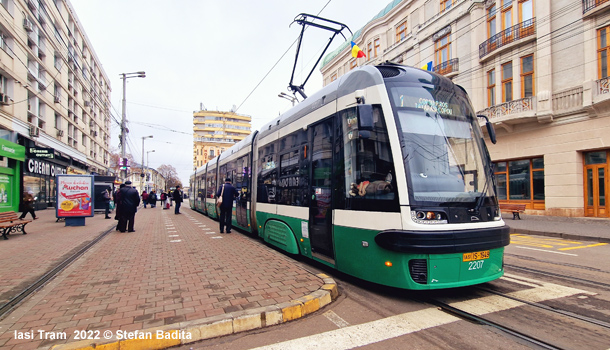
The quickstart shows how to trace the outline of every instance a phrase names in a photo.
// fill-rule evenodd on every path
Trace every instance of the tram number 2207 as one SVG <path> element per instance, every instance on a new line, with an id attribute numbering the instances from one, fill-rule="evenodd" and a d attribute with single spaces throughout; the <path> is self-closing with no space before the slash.
<path id="1" fill-rule="evenodd" d="M 476 261 L 470 261 L 469 264 L 469 269 L 467 270 L 475 270 L 480 269 L 482 268 L 485 261 L 486 260 L 480 260 Z"/>

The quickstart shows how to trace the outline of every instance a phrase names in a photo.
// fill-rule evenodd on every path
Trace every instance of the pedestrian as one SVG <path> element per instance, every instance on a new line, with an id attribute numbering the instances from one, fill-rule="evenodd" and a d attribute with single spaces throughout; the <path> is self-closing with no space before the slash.
<path id="1" fill-rule="evenodd" d="M 141 196 L 144 207 L 145 209 L 148 202 L 149 195 L 146 190 L 144 190 Z"/>
<path id="2" fill-rule="evenodd" d="M 166 193 L 163 189 L 160 195 L 160 199 L 162 204 L 162 209 L 168 209 L 168 207 L 166 207 L 167 194 Z"/>
<path id="3" fill-rule="evenodd" d="M 110 191 L 110 187 L 107 187 L 101 194 L 103 199 L 105 210 L 105 219 L 111 219 L 110 215 L 109 217 L 110 209 L 110 202 L 111 198 Z"/>
<path id="4" fill-rule="evenodd" d="M 176 204 L 175 209 L 175 214 L 181 214 L 179 211 L 182 201 L 183 201 L 181 187 L 180 185 L 177 185 L 172 195 L 173 199 L 174 200 Z"/>
<path id="5" fill-rule="evenodd" d="M 115 191 L 113 195 L 113 199 L 115 204 L 115 220 L 119 220 L 120 218 L 121 209 L 120 196 L 120 190 L 125 187 L 125 183 L 121 184 L 120 184 L 119 188 Z M 119 229 L 119 225 L 117 222 L 116 230 L 118 231 Z"/>
<path id="6" fill-rule="evenodd" d="M 167 190 L 166 193 L 164 204 L 164 208 L 166 209 L 170 209 L 171 205 L 171 196 L 172 194 L 171 190 Z"/>
<path id="7" fill-rule="evenodd" d="M 220 205 L 220 216 L 219 220 L 220 224 L 220 233 L 224 233 L 224 229 L 226 225 L 226 233 L 231 233 L 232 219 L 232 213 L 233 203 L 234 199 L 238 196 L 238 191 L 231 184 L 231 178 L 226 178 L 224 183 L 218 190 L 216 196 L 217 198 L 222 197 L 222 202 Z"/>
<path id="8" fill-rule="evenodd" d="M 34 204 L 35 199 L 33 191 L 28 191 L 24 194 L 23 201 L 23 212 L 19 218 L 20 219 L 24 219 L 27 213 L 30 213 L 32 217 L 35 220 L 39 218 L 35 215 Z"/>
<path id="9" fill-rule="evenodd" d="M 140 196 L 137 190 L 131 186 L 132 182 L 128 180 L 129 181 L 125 181 L 125 187 L 120 189 L 118 195 L 119 205 L 121 209 L 119 215 L 118 231 L 125 232 L 127 228 L 127 232 L 135 232 L 134 227 L 135 214 L 136 214 L 138 205 L 140 204 Z"/>
<path id="10" fill-rule="evenodd" d="M 151 207 L 151 208 L 155 208 L 156 206 L 157 199 L 156 190 L 151 190 L 148 200 Z"/>

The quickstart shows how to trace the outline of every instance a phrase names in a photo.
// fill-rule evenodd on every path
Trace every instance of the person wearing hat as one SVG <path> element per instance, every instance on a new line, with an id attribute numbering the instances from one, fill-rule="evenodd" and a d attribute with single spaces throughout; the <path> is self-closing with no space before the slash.
<path id="1" fill-rule="evenodd" d="M 138 205 L 140 204 L 140 196 L 137 190 L 131 186 L 132 182 L 128 180 L 124 182 L 125 187 L 121 188 L 117 196 L 118 200 L 118 206 L 120 209 L 118 216 L 119 221 L 117 227 L 120 232 L 125 232 L 127 228 L 127 232 L 135 232 L 134 227 L 135 214 L 136 214 Z"/>
<path id="2" fill-rule="evenodd" d="M 180 185 L 177 185 L 175 190 L 174 190 L 172 194 L 172 198 L 174 201 L 176 205 L 175 208 L 175 214 L 181 214 L 179 210 L 182 202 L 183 201 L 181 187 Z"/>
<path id="3" fill-rule="evenodd" d="M 220 206 L 220 216 L 219 220 L 220 224 L 220 233 L 224 233 L 224 229 L 226 225 L 226 233 L 230 233 L 232 224 L 232 215 L 233 201 L 239 194 L 235 187 L 232 186 L 230 178 L 226 178 L 224 183 L 218 190 L 216 196 L 218 198 L 222 196 L 222 202 Z"/>
<path id="4" fill-rule="evenodd" d="M 23 212 L 19 218 L 20 219 L 24 219 L 27 213 L 31 214 L 34 220 L 38 219 L 38 218 L 35 213 L 34 206 L 34 202 L 35 200 L 33 191 L 28 191 L 24 194 L 23 201 Z"/>

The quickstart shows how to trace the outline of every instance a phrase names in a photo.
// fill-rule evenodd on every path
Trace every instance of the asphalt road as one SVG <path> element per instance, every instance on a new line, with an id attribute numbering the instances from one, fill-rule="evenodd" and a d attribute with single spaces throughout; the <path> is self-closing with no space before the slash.
<path id="1" fill-rule="evenodd" d="M 277 326 L 191 344 L 178 349 L 347 349 L 358 347 L 365 349 L 407 348 L 412 349 L 520 349 L 543 348 L 578 349 L 610 349 L 610 285 L 610 265 L 606 262 L 610 253 L 610 245 L 533 236 L 513 235 L 511 244 L 506 250 L 506 275 L 501 279 L 480 286 L 429 292 L 413 292 L 378 286 L 327 270 L 306 260 L 302 262 L 310 269 L 321 269 L 337 281 L 341 292 L 339 299 L 325 308 L 303 319 Z M 476 315 L 500 326 L 484 325 L 437 307 L 437 301 Z M 530 336 L 533 340 L 519 339 L 518 333 Z M 543 309 L 540 305 L 549 306 L 564 313 Z"/>

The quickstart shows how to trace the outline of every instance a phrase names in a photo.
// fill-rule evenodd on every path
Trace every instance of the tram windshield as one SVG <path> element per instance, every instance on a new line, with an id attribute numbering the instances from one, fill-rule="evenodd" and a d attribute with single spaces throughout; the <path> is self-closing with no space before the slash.
<path id="1" fill-rule="evenodd" d="M 403 158 L 408 179 L 410 202 L 416 205 L 429 205 L 454 206 L 477 202 L 480 197 L 495 197 L 494 187 L 491 181 L 489 167 L 479 125 L 467 96 L 459 90 L 449 91 L 394 84 L 389 86 L 390 99 L 396 112 Z"/>

